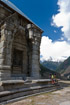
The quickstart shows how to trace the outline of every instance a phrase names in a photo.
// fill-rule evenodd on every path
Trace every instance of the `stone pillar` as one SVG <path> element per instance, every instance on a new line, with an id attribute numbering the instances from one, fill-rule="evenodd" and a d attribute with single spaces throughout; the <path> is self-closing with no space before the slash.
<path id="1" fill-rule="evenodd" d="M 10 79 L 11 76 L 10 71 L 11 67 L 10 69 L 10 65 L 6 64 L 7 62 L 6 61 L 6 57 L 7 45 L 6 34 L 5 27 L 6 29 L 6 24 L 4 24 L 1 28 L 1 35 L 0 48 L 0 80 L 5 80 Z"/>
<path id="2" fill-rule="evenodd" d="M 30 24 L 28 24 L 27 27 L 29 31 L 29 39 L 31 43 L 31 48 L 32 46 L 31 51 L 31 58 L 30 56 L 31 59 L 29 60 L 31 67 L 31 71 L 30 69 L 31 73 L 31 77 L 35 79 L 39 79 L 40 77 L 40 45 L 41 37 L 41 33 L 34 25 Z M 31 60 L 31 61 L 30 62 L 30 60 Z"/>

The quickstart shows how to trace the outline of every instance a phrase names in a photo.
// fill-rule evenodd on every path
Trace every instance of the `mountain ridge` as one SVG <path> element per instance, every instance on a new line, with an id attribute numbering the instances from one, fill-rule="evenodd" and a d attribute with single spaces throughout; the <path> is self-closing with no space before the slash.
<path id="1" fill-rule="evenodd" d="M 51 71 L 56 71 L 57 67 L 63 62 L 51 61 L 45 61 L 41 62 L 42 65 L 47 68 L 53 70 Z"/>

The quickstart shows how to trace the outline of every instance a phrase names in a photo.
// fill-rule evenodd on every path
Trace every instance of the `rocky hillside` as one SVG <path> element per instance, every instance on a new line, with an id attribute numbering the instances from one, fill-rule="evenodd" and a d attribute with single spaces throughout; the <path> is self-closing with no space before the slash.
<path id="1" fill-rule="evenodd" d="M 70 77 L 70 57 L 68 57 L 64 62 L 60 64 L 61 65 L 57 68 L 57 72 L 61 74 L 63 76 Z"/>
<path id="2" fill-rule="evenodd" d="M 57 68 L 57 72 L 63 73 L 66 72 L 67 69 L 70 70 L 68 69 L 70 65 L 70 57 L 68 57 L 64 62 L 60 64 L 61 65 Z"/>

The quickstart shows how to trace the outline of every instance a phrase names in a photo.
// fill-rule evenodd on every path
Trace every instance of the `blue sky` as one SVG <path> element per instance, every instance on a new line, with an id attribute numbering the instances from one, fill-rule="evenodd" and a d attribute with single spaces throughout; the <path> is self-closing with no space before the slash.
<path id="1" fill-rule="evenodd" d="M 49 36 L 49 39 L 50 37 L 53 41 L 59 39 L 61 34 L 60 27 L 59 29 L 55 27 L 52 27 L 51 24 L 52 19 L 52 15 L 57 13 L 58 6 L 57 5 L 57 0 L 17 0 L 19 1 L 15 0 L 9 0 L 11 1 L 19 8 L 33 21 L 44 30 L 44 31 L 43 35 L 48 36 Z M 57 32 L 54 32 L 55 31 Z"/>
<path id="2" fill-rule="evenodd" d="M 48 60 L 52 59 L 54 61 L 62 61 L 66 59 L 66 58 L 70 56 L 70 0 L 9 0 L 13 3 L 26 15 L 35 23 L 40 27 L 42 28 L 44 32 L 42 37 L 40 49 L 41 60 Z"/>

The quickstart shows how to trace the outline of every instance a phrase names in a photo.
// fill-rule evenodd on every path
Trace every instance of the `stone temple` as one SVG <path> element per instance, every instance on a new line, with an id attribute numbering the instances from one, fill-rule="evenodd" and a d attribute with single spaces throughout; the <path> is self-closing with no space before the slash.
<path id="1" fill-rule="evenodd" d="M 35 79 L 39 79 L 40 77 L 40 48 L 41 36 L 43 31 L 35 24 L 28 18 L 26 17 L 22 11 L 17 8 L 14 4 L 7 0 L 0 0 L 0 81 L 5 80 L 20 79 L 18 78 L 25 79 L 26 77 L 30 77 Z"/>
<path id="2" fill-rule="evenodd" d="M 51 79 L 41 79 L 40 72 L 40 50 L 41 36 L 43 32 L 42 29 L 41 29 L 28 18 L 24 15 L 24 13 L 20 10 L 13 4 L 8 0 L 0 0 L 0 105 L 2 105 L 7 104 L 9 100 L 13 101 L 14 97 L 17 100 L 22 97 L 23 97 L 34 94 L 47 91 L 53 89 L 51 90 L 55 89 L 57 88 L 50 84 L 52 83 Z M 5 102 L 7 103 L 2 103 Z"/>

